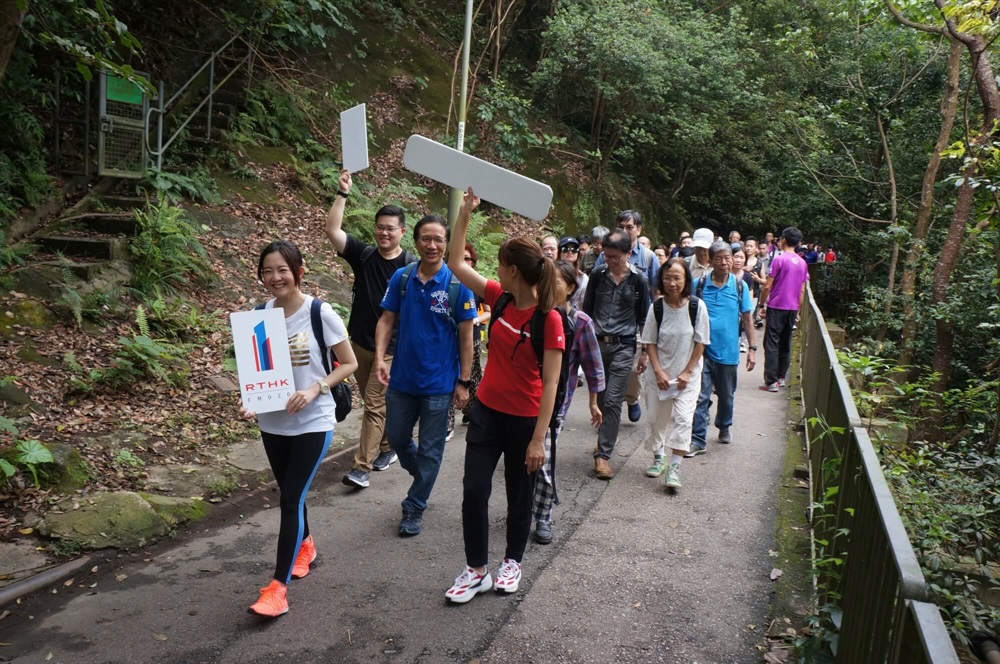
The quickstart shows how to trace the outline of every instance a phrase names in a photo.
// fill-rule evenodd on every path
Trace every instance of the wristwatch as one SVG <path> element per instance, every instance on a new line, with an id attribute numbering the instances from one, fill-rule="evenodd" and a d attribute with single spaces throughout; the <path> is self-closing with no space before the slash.
<path id="1" fill-rule="evenodd" d="M 467 389 L 471 388 L 473 384 L 473 380 L 467 380 L 457 379 L 456 384 L 461 386 Z"/>
<path id="2" fill-rule="evenodd" d="M 336 195 L 342 197 L 346 199 L 349 197 L 349 193 L 341 190 L 336 191 Z"/>
<path id="3" fill-rule="evenodd" d="M 331 394 L 331 388 L 326 382 L 322 381 L 318 381 L 317 385 L 318 383 L 320 390 L 320 394 L 327 395 Z"/>
<path id="4" fill-rule="evenodd" d="M 756 351 L 758 350 L 758 346 L 754 345 L 751 345 L 747 347 L 750 350 Z"/>

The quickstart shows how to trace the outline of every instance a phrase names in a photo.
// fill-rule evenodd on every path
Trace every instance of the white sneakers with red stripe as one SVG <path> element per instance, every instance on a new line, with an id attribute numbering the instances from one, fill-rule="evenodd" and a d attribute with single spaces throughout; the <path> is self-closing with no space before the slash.
<path id="1" fill-rule="evenodd" d="M 513 559 L 505 558 L 499 567 L 494 588 L 498 593 L 505 593 L 509 594 L 517 592 L 521 578 L 521 564 Z"/>
<path id="2" fill-rule="evenodd" d="M 455 603 L 466 603 L 478 594 L 487 592 L 493 588 L 494 584 L 489 569 L 482 575 L 471 567 L 467 567 L 455 580 L 453 584 L 446 592 L 446 599 Z"/>

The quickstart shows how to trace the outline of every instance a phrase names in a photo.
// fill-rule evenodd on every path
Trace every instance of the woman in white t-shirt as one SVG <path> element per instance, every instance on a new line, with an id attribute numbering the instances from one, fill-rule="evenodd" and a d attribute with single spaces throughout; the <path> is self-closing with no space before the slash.
<path id="1" fill-rule="evenodd" d="M 241 415 L 247 418 L 257 418 L 265 450 L 280 491 L 280 521 L 275 574 L 269 584 L 261 589 L 259 600 L 249 607 L 251 612 L 268 617 L 276 617 L 288 612 L 287 585 L 290 579 L 304 577 L 317 554 L 306 518 L 305 498 L 312 480 L 329 447 L 335 423 L 335 404 L 331 388 L 354 372 L 357 364 L 344 323 L 328 303 L 323 303 L 319 310 L 324 340 L 340 362 L 329 375 L 323 367 L 323 349 L 313 333 L 312 314 L 313 297 L 302 293 L 300 285 L 304 270 L 301 253 L 293 242 L 275 241 L 263 249 L 258 262 L 258 279 L 275 298 L 266 303 L 266 308 L 284 309 L 295 390 L 283 411 L 256 414 L 241 407 Z"/>
<path id="2" fill-rule="evenodd" d="M 696 313 L 693 325 L 691 315 L 692 277 L 686 262 L 680 258 L 671 258 L 660 267 L 657 287 L 664 296 L 650 307 L 640 340 L 647 348 L 650 370 L 655 381 L 647 381 L 648 408 L 652 414 L 648 445 L 654 452 L 654 464 L 645 472 L 648 477 L 659 477 L 665 469 L 665 447 L 672 449 L 665 484 L 670 489 L 680 489 L 679 470 L 684 454 L 690 451 L 693 417 L 701 386 L 702 358 L 705 346 L 710 343 L 710 327 L 707 309 L 703 301 L 696 298 Z M 662 310 L 662 323 L 657 327 L 656 310 Z"/>

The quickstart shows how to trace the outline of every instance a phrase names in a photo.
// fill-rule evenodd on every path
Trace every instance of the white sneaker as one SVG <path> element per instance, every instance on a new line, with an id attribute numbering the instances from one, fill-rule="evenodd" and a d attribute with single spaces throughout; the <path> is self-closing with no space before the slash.
<path id="1" fill-rule="evenodd" d="M 517 592 L 521 578 L 521 564 L 509 558 L 505 558 L 498 570 L 496 581 L 494 585 L 494 590 L 499 593 L 506 593 L 508 594 Z"/>
<path id="2" fill-rule="evenodd" d="M 454 431 L 453 429 L 448 431 L 446 435 L 445 442 L 449 442 L 454 436 Z"/>
<path id="3" fill-rule="evenodd" d="M 493 581 L 489 569 L 483 574 L 479 574 L 474 568 L 468 567 L 455 579 L 453 584 L 446 592 L 446 599 L 455 603 L 466 603 L 478 594 L 488 591 L 493 588 Z"/>

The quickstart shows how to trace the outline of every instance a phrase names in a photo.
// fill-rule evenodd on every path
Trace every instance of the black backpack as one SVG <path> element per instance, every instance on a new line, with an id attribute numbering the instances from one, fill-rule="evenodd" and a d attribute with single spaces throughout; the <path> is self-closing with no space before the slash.
<path id="1" fill-rule="evenodd" d="M 565 343 L 555 403 L 549 425 L 553 428 L 557 427 L 558 414 L 565 400 L 566 390 L 566 380 L 568 376 L 569 352 L 572 346 L 575 330 L 574 326 L 565 312 L 561 309 L 556 308 L 562 319 Z M 547 314 L 536 308 L 528 324 L 530 337 L 533 348 L 537 357 L 540 375 L 543 367 L 544 349 L 544 330 Z M 492 310 L 488 329 L 491 334 L 494 322 L 501 317 L 507 305 L 513 300 L 513 296 L 508 292 L 504 292 L 497 300 Z M 523 326 L 520 331 L 521 337 L 518 344 L 524 341 L 525 337 Z"/>
<path id="2" fill-rule="evenodd" d="M 661 326 L 664 313 L 664 303 L 662 298 L 653 301 L 653 306 L 654 314 L 657 326 L 657 338 L 658 338 L 660 326 Z M 698 310 L 699 297 L 693 295 L 689 297 L 689 315 L 692 327 L 695 329 Z"/>
<path id="3" fill-rule="evenodd" d="M 328 376 L 331 372 L 332 362 L 337 362 L 336 358 L 325 342 L 320 310 L 324 302 L 318 298 L 313 298 L 310 309 L 310 317 L 313 334 L 320 347 L 323 367 Z M 352 410 L 352 392 L 346 381 L 341 381 L 331 388 L 331 394 L 335 402 L 335 417 L 337 422 L 342 422 Z M 255 310 L 261 310 L 266 308 L 266 302 L 255 307 Z"/>

